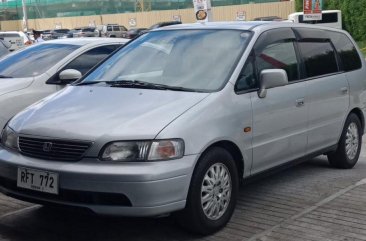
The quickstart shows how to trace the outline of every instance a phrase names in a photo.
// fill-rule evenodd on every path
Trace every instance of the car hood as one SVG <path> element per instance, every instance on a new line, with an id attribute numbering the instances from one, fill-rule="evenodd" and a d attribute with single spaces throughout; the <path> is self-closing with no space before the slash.
<path id="1" fill-rule="evenodd" d="M 158 90 L 123 88 L 118 88 L 94 86 L 69 86 L 63 90 L 52 95 L 29 107 L 14 117 L 9 124 L 16 132 L 26 135 L 39 136 L 55 138 L 94 141 L 100 140 L 104 142 L 116 140 L 154 139 L 159 132 L 176 118 L 209 95 L 208 93 L 185 92 L 162 90 Z"/>
<path id="2" fill-rule="evenodd" d="M 32 77 L 28 78 L 0 78 L 0 96 L 11 92 L 26 88 L 27 87 L 33 82 L 34 78 Z"/>

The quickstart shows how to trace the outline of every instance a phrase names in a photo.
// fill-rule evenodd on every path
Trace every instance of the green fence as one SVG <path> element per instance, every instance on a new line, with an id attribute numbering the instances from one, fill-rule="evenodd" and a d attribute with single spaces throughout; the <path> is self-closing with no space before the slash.
<path id="1" fill-rule="evenodd" d="M 110 14 L 142 11 L 169 10 L 191 8 L 193 7 L 192 0 L 72 0 L 26 0 L 28 19 L 43 18 L 49 18 L 75 16 L 82 16 L 95 15 Z M 23 18 L 22 9 L 22 1 L 20 0 L 7 1 L 9 2 L 0 3 L 0 20 L 19 20 Z M 212 0 L 212 6 L 220 6 L 256 3 L 278 2 L 281 0 Z"/>

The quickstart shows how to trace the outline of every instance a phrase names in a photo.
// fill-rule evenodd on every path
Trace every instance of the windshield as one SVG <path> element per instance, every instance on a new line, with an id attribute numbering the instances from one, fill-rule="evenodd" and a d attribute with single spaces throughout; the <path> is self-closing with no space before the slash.
<path id="1" fill-rule="evenodd" d="M 7 76 L 15 78 L 32 77 L 40 75 L 44 73 L 52 67 L 66 56 L 81 46 L 76 45 L 62 44 L 38 44 L 40 45 L 35 45 L 14 53 L 0 60 L 0 76 Z"/>
<path id="2" fill-rule="evenodd" d="M 110 82 L 131 80 L 182 88 L 211 92 L 220 89 L 227 81 L 248 43 L 251 33 L 247 31 L 231 30 L 170 30 L 168 31 L 155 31 L 147 34 L 130 43 L 119 51 L 85 78 L 82 82 Z"/>

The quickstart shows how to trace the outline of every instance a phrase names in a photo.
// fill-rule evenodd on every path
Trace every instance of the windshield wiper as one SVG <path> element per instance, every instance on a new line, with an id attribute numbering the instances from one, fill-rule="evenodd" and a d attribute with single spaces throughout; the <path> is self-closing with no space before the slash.
<path id="1" fill-rule="evenodd" d="M 0 75 L 0 78 L 14 78 L 12 76 Z"/>
<path id="2" fill-rule="evenodd" d="M 110 84 L 111 87 L 118 87 L 137 88 L 146 88 L 150 89 L 169 90 L 178 91 L 197 92 L 201 92 L 193 89 L 182 87 L 165 85 L 163 84 L 159 84 L 141 81 L 135 80 L 119 80 L 117 81 L 109 81 L 106 83 Z"/>
<path id="3" fill-rule="evenodd" d="M 75 86 L 92 85 L 100 83 L 107 83 L 107 81 L 86 81 L 84 82 L 76 83 Z"/>
<path id="4" fill-rule="evenodd" d="M 108 84 L 110 84 L 111 87 L 118 87 L 137 88 L 142 88 L 155 89 L 159 89 L 163 90 L 166 88 L 159 86 L 161 85 L 154 84 L 152 83 L 135 80 L 118 80 L 116 81 L 109 81 Z"/>

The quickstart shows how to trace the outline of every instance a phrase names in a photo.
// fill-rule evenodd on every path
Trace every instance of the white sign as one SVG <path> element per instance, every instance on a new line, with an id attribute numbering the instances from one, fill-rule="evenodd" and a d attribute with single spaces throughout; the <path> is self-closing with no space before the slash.
<path id="1" fill-rule="evenodd" d="M 62 23 L 56 23 L 55 25 L 55 29 L 62 29 Z"/>
<path id="2" fill-rule="evenodd" d="M 236 20 L 239 21 L 245 21 L 246 19 L 246 12 L 244 11 L 238 11 L 236 16 Z"/>
<path id="3" fill-rule="evenodd" d="M 212 21 L 211 4 L 211 0 L 193 0 L 195 14 L 197 22 L 207 22 Z"/>
<path id="4" fill-rule="evenodd" d="M 181 15 L 173 15 L 173 20 L 176 21 L 180 21 L 181 23 Z"/>
<path id="5" fill-rule="evenodd" d="M 129 21 L 129 26 L 131 27 L 135 27 L 137 25 L 136 18 L 130 18 Z"/>
<path id="6" fill-rule="evenodd" d="M 89 21 L 89 22 L 88 26 L 91 27 L 96 27 L 96 25 L 95 21 Z"/>
<path id="7" fill-rule="evenodd" d="M 317 21 L 321 21 L 322 19 L 322 14 L 304 14 L 304 21 L 314 21 L 312 20 Z"/>

